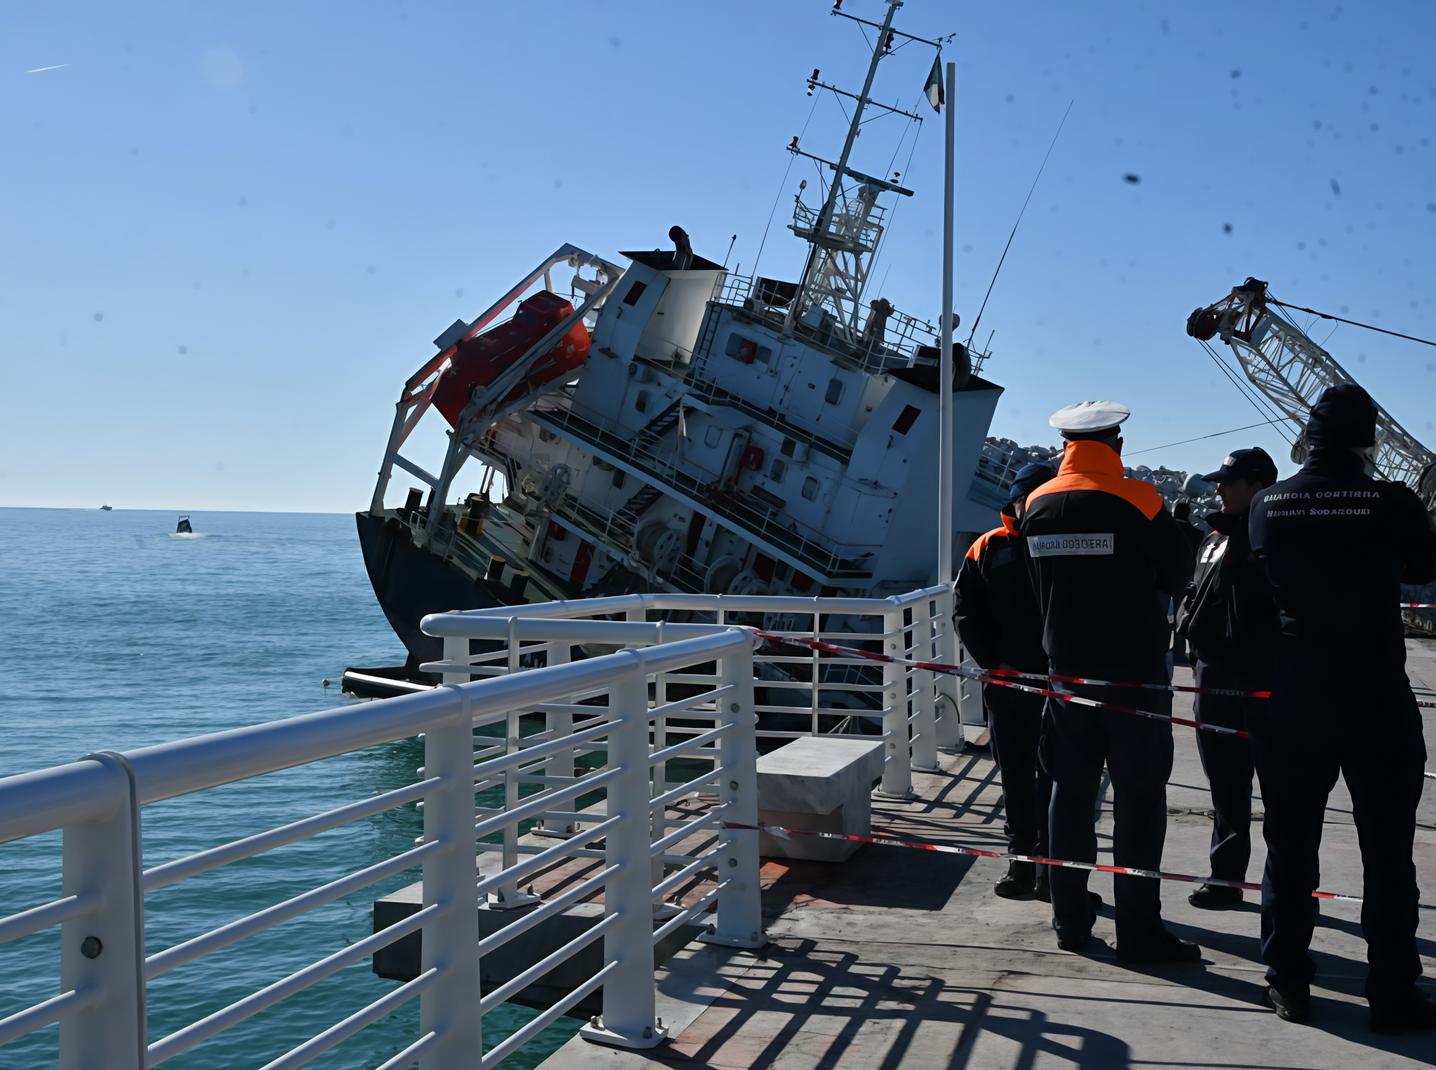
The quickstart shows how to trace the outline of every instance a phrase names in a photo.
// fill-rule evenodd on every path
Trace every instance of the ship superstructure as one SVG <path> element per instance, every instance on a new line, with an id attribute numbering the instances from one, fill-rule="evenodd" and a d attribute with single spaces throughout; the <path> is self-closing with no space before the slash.
<path id="1" fill-rule="evenodd" d="M 852 110 L 848 139 L 837 161 L 818 160 L 830 176 L 816 205 L 797 197 L 790 229 L 810 250 L 798 281 L 738 274 L 694 252 L 682 228 L 669 230 L 673 249 L 623 251 L 624 267 L 571 245 L 556 250 L 475 321 L 458 321 L 435 341 L 439 351 L 405 383 L 370 509 L 357 515 L 366 564 L 386 615 L 410 651 L 410 666 L 438 652 L 417 626 L 424 613 L 522 601 L 645 591 L 887 595 L 937 580 L 938 328 L 868 296 L 867 284 L 892 201 L 911 192 L 897 182 L 861 172 L 849 161 L 877 66 L 903 34 L 891 25 L 900 2 L 889 1 L 861 94 L 846 94 Z M 1001 389 L 980 375 L 985 355 L 959 349 L 954 386 L 954 527 L 959 545 L 993 524 L 1007 474 L 984 462 L 984 441 Z M 411 433 L 431 407 L 451 424 L 446 454 L 435 472 L 403 453 Z M 384 504 L 396 468 L 418 480 L 401 508 Z M 461 475 L 479 486 L 460 496 Z"/>

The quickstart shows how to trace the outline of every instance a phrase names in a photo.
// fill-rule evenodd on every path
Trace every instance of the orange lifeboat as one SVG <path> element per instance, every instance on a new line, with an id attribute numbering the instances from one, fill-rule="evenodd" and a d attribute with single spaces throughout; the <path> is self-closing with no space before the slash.
<path id="1" fill-rule="evenodd" d="M 474 387 L 486 387 L 574 310 L 569 302 L 549 291 L 541 291 L 520 303 L 512 319 L 460 344 L 435 389 L 434 404 L 451 425 L 456 426 L 461 412 L 470 400 Z M 590 335 L 581 321 L 575 323 L 552 349 L 535 360 L 526 375 L 505 395 L 504 402 L 518 399 L 535 387 L 564 375 L 585 362 L 590 346 Z"/>

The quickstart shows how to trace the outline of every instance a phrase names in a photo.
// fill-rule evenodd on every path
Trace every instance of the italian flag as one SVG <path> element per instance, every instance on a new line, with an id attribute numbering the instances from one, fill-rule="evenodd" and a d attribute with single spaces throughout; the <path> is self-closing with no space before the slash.
<path id="1" fill-rule="evenodd" d="M 924 88 L 927 99 L 935 111 L 940 112 L 944 101 L 944 90 L 940 65 L 941 57 L 940 53 L 935 59 Z"/>

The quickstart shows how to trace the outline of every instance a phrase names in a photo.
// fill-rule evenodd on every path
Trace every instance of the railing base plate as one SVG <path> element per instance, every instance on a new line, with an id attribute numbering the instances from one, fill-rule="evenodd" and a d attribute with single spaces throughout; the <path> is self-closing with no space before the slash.
<path id="1" fill-rule="evenodd" d="M 542 897 L 526 892 L 519 892 L 507 897 L 501 897 L 494 893 L 489 893 L 481 907 L 483 909 L 502 911 L 518 909 L 529 907 L 542 902 Z"/>
<path id="2" fill-rule="evenodd" d="M 886 801 L 909 802 L 914 801 L 917 797 L 916 792 L 910 789 L 902 792 L 890 792 L 880 789 L 875 789 L 871 795 L 872 798 Z"/>
<path id="3" fill-rule="evenodd" d="M 700 942 L 716 946 L 750 950 L 758 949 L 767 945 L 768 941 L 766 934 L 762 932 L 745 936 L 732 936 L 724 934 L 705 932 L 698 936 Z"/>
<path id="4" fill-rule="evenodd" d="M 608 1030 L 603 1026 L 601 1018 L 593 1018 L 589 1024 L 580 1028 L 579 1036 L 590 1042 L 607 1046 L 636 1050 L 652 1048 L 667 1040 L 667 1028 L 657 1024 L 644 1029 L 640 1035 L 633 1036 Z"/>

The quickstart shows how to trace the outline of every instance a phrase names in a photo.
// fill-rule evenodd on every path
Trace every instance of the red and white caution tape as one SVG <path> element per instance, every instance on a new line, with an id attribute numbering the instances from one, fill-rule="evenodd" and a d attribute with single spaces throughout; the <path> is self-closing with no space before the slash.
<path id="1" fill-rule="evenodd" d="M 1176 692 L 1230 697 L 1267 698 L 1271 696 L 1270 690 L 1248 690 L 1188 685 L 1112 681 L 1092 678 L 1057 674 L 1038 674 L 1009 670 L 984 670 L 991 676 L 1037 680 L 1049 680 L 1056 683 L 1138 689 L 1169 693 Z"/>
<path id="2" fill-rule="evenodd" d="M 1436 603 L 1400 603 L 1398 607 L 1409 609 L 1436 609 Z"/>
<path id="3" fill-rule="evenodd" d="M 1061 702 L 1112 711 L 1187 726 L 1217 734 L 1247 739 L 1246 731 L 1104 701 L 1006 678 L 1016 676 L 1024 679 L 1045 680 L 1050 678 L 1034 674 L 1005 672 L 1001 674 L 954 665 L 905 659 L 802 637 L 781 636 L 757 630 L 760 637 L 773 642 L 804 646 L 826 652 L 859 657 L 870 661 L 902 664 L 929 671 L 954 674 L 978 681 L 1055 699 Z M 1052 678 L 1061 682 L 1104 683 L 1083 678 Z M 1166 685 L 1149 685 L 1163 690 Z"/>
<path id="4" fill-rule="evenodd" d="M 956 674 L 969 679 L 1039 695 L 1067 703 L 1118 712 L 1190 727 L 1210 733 L 1245 739 L 1250 737 L 1247 731 L 1094 699 L 1033 684 L 1019 683 L 1018 680 L 1047 681 L 1094 686 L 1145 688 L 1162 691 L 1170 690 L 1269 699 L 1270 691 L 1245 692 L 1228 689 L 1190 687 L 1179 685 L 1121 683 L 1082 677 L 1025 673 L 1014 670 L 981 670 L 941 663 L 910 660 L 803 637 L 783 636 L 754 629 L 756 635 L 771 642 L 804 646 L 830 653 L 855 656 L 876 662 L 901 664 L 929 671 Z M 1417 699 L 1416 706 L 1436 708 L 1436 701 Z M 1425 778 L 1436 779 L 1436 772 L 1422 771 Z"/>
<path id="5" fill-rule="evenodd" d="M 765 832 L 782 838 L 803 837 L 868 844 L 1000 860 L 1026 862 L 1039 865 L 1186 883 L 1195 883 L 1257 891 L 1262 888 L 1258 883 L 1234 881 L 1125 866 L 1080 862 L 950 845 L 900 839 L 894 837 L 853 835 L 792 828 L 761 823 L 755 825 L 723 821 L 722 828 Z M 1361 904 L 1362 897 L 1317 890 L 1310 893 L 1314 898 Z"/>
<path id="6" fill-rule="evenodd" d="M 988 673 L 965 670 L 962 674 L 986 683 L 1044 696 L 1063 702 L 1093 708 L 1098 708 L 1191 727 L 1216 734 L 1246 739 L 1249 734 L 1244 730 L 1209 724 L 1195 720 L 1093 699 L 1071 693 L 995 677 Z"/>
<path id="7" fill-rule="evenodd" d="M 804 637 L 778 635 L 756 630 L 757 635 L 770 641 L 805 646 L 825 652 L 861 658 L 876 662 L 894 663 L 927 671 L 953 674 L 984 683 L 995 683 L 1014 687 L 1005 680 L 1017 680 L 1156 691 L 1166 693 L 1178 692 L 1205 695 L 1267 699 L 1271 697 L 1271 690 L 1252 690 L 1143 682 L 1117 681 L 1070 675 L 1028 673 L 1017 670 L 983 670 L 945 663 L 916 660 L 881 654 Z M 1416 699 L 1417 707 L 1436 708 L 1436 701 Z M 1198 725 L 1208 730 L 1223 731 L 1215 726 Z M 1057 692 L 1055 697 L 1068 698 L 1066 693 Z M 1118 709 L 1123 708 L 1103 703 L 1104 707 Z M 1164 715 L 1147 713 L 1154 718 Z M 1091 699 L 1082 704 L 1091 704 Z M 1180 721 L 1176 723 L 1196 723 Z"/>

